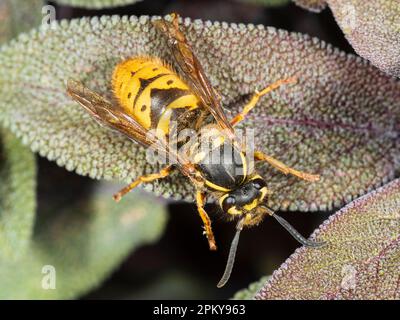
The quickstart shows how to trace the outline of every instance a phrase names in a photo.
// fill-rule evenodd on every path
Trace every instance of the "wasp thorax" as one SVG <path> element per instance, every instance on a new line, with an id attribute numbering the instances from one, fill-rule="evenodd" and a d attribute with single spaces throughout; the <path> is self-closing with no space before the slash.
<path id="1" fill-rule="evenodd" d="M 241 185 L 236 189 L 222 196 L 219 201 L 221 207 L 224 212 L 233 215 L 239 215 L 247 213 L 255 209 L 264 199 L 268 191 L 266 185 L 265 181 L 260 176 L 256 176 Z"/>

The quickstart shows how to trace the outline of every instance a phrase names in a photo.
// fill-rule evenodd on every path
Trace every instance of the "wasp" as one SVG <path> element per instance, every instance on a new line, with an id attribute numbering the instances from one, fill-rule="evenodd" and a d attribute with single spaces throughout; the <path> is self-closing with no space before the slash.
<path id="1" fill-rule="evenodd" d="M 232 242 L 225 271 L 217 286 L 221 287 L 225 285 L 231 274 L 241 231 L 243 228 L 258 225 L 266 215 L 272 216 L 302 244 L 311 247 L 319 247 L 325 243 L 305 239 L 286 221 L 267 206 L 268 195 L 271 193 L 264 178 L 259 175 L 251 163 L 263 161 L 285 174 L 289 174 L 314 183 L 320 176 L 299 171 L 260 151 L 254 151 L 251 160 L 246 152 L 246 144 L 235 135 L 235 126 L 244 120 L 249 112 L 254 108 L 261 97 L 283 85 L 296 83 L 296 77 L 280 80 L 255 93 L 239 114 L 229 121 L 223 110 L 220 96 L 211 84 L 180 27 L 178 14 L 172 14 L 172 19 L 157 19 L 152 22 L 156 29 L 164 35 L 182 77 L 166 62 L 155 56 L 140 56 L 129 58 L 121 62 L 115 67 L 112 78 L 112 86 L 115 100 L 111 102 L 100 95 L 84 86 L 81 82 L 70 79 L 67 85 L 67 93 L 87 111 L 98 122 L 120 132 L 141 145 L 174 157 L 177 161 L 172 164 L 165 165 L 159 172 L 141 176 L 113 196 L 116 201 L 120 201 L 123 196 L 139 185 L 167 177 L 176 169 L 193 183 L 196 191 L 195 196 L 198 213 L 202 220 L 210 250 L 216 250 L 216 244 L 211 225 L 211 220 L 204 208 L 207 198 L 212 197 L 219 206 L 224 216 L 236 222 L 236 232 Z M 207 152 L 199 151 L 198 143 L 185 143 L 176 139 L 179 148 L 171 148 L 169 133 L 189 128 L 197 134 L 205 128 L 206 136 L 213 142 Z M 215 155 L 219 155 L 224 150 L 231 150 L 230 154 L 233 161 L 210 161 Z"/>

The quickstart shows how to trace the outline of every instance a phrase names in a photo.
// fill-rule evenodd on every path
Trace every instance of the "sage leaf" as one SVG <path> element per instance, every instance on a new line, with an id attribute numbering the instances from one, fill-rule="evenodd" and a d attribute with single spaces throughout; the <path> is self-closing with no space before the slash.
<path id="1" fill-rule="evenodd" d="M 69 299 L 79 297 L 101 284 L 132 250 L 146 244 L 156 241 L 160 236 L 164 228 L 166 220 L 166 213 L 163 204 L 149 199 L 143 192 L 133 192 L 120 203 L 116 204 L 109 196 L 110 184 L 102 183 L 84 203 L 79 202 L 67 207 L 53 208 L 51 212 L 42 212 L 38 216 L 37 225 L 30 248 L 24 256 L 14 262 L 4 261 L 0 264 L 0 299 Z"/>
<path id="2" fill-rule="evenodd" d="M 44 0 L 0 0 L 0 43 L 7 41 L 22 32 L 26 32 L 32 28 L 38 26 L 43 18 L 42 11 L 44 4 Z"/>
<path id="3" fill-rule="evenodd" d="M 233 300 L 252 300 L 256 294 L 270 278 L 270 276 L 265 276 L 256 282 L 251 284 L 246 288 L 243 289 L 236 292 L 232 299 Z"/>
<path id="4" fill-rule="evenodd" d="M 320 11 L 327 4 L 332 11 L 338 24 L 355 51 L 361 56 L 369 60 L 380 69 L 396 77 L 400 77 L 400 4 L 399 0 L 377 0 L 373 1 L 355 0 L 344 1 L 338 0 L 293 0 L 298 4 L 313 11 Z"/>
<path id="5" fill-rule="evenodd" d="M 292 0 L 236 0 L 244 3 L 248 3 L 252 4 L 263 5 L 269 7 L 274 7 L 287 5 Z"/>
<path id="6" fill-rule="evenodd" d="M 121 6 L 132 4 L 143 0 L 56 0 L 57 3 L 64 5 L 89 9 L 104 9 Z"/>
<path id="7" fill-rule="evenodd" d="M 263 151 L 298 169 L 322 175 L 318 183 L 309 183 L 290 176 L 286 176 L 264 164 L 258 168 L 273 192 L 269 203 L 274 209 L 311 211 L 333 209 L 393 178 L 399 163 L 399 142 L 400 84 L 363 60 L 345 54 L 325 43 L 305 35 L 252 25 L 204 22 L 185 19 L 183 28 L 212 83 L 220 93 L 229 119 L 238 113 L 253 92 L 281 79 L 297 75 L 297 84 L 284 86 L 262 99 L 241 128 L 254 129 L 255 143 Z M 130 181 L 140 175 L 157 171 L 159 166 L 150 164 L 143 149 L 125 137 L 100 126 L 66 95 L 66 83 L 69 78 L 80 80 L 88 87 L 111 99 L 110 79 L 114 66 L 123 59 L 139 55 L 155 55 L 170 62 L 172 58 L 164 37 L 153 28 L 149 17 L 103 17 L 99 18 L 86 18 L 52 24 L 23 35 L 0 50 L 0 121 L 15 133 L 35 151 L 69 170 L 98 179 L 116 179 Z M 167 197 L 192 199 L 193 187 L 183 176 L 175 174 L 168 178 L 145 187 Z"/>
<path id="8" fill-rule="evenodd" d="M 7 130 L 0 130 L 1 134 L 0 141 L 0 239 L 0 263 L 5 260 L 12 261 L 25 254 L 30 242 L 34 224 L 36 205 L 36 169 L 35 158 L 31 151 L 27 148 L 12 134 Z"/>
<path id="9" fill-rule="evenodd" d="M 256 295 L 256 299 L 393 299 L 398 300 L 400 296 L 399 280 L 400 272 L 400 180 L 396 180 L 356 200 L 342 209 L 325 221 L 311 237 L 326 241 L 327 246 L 317 249 L 301 247 L 277 270 L 273 273 L 272 277 Z"/>
<path id="10" fill-rule="evenodd" d="M 323 10 L 326 6 L 326 0 L 291 0 L 299 6 L 314 12 L 319 12 Z"/>

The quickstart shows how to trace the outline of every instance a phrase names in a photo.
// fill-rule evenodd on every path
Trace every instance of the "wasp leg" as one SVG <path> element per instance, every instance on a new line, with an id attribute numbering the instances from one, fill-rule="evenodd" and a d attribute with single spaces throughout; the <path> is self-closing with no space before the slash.
<path id="1" fill-rule="evenodd" d="M 151 174 L 139 177 L 130 184 L 122 189 L 117 193 L 113 196 L 114 200 L 118 202 L 122 199 L 121 198 L 129 192 L 140 184 L 142 183 L 151 182 L 155 180 L 167 177 L 171 172 L 172 168 L 172 166 L 168 166 L 164 168 L 158 173 L 152 174 Z"/>
<path id="2" fill-rule="evenodd" d="M 216 245 L 215 240 L 211 226 L 211 221 L 207 213 L 204 209 L 205 201 L 205 195 L 202 191 L 197 191 L 196 193 L 196 197 L 197 207 L 199 214 L 203 222 L 204 226 L 205 233 L 208 241 L 210 250 L 217 250 L 217 246 Z"/>
<path id="3" fill-rule="evenodd" d="M 292 78 L 283 79 L 279 80 L 276 82 L 270 85 L 261 91 L 260 92 L 256 90 L 250 101 L 246 104 L 242 112 L 235 116 L 231 121 L 231 125 L 234 126 L 244 120 L 247 115 L 255 106 L 258 102 L 261 97 L 276 89 L 282 85 L 296 83 L 297 79 L 294 77 L 290 77 Z"/>
<path id="4" fill-rule="evenodd" d="M 299 171 L 288 166 L 276 159 L 272 157 L 267 155 L 260 151 L 255 151 L 254 154 L 254 159 L 257 161 L 265 161 L 272 165 L 274 167 L 279 170 L 285 174 L 290 174 L 307 181 L 314 182 L 319 180 L 320 176 L 316 174 L 311 174 L 300 171 Z"/>

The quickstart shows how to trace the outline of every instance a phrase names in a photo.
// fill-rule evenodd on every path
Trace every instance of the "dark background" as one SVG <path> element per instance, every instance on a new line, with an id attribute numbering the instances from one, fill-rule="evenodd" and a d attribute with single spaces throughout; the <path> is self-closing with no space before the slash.
<path id="1" fill-rule="evenodd" d="M 215 208 L 211 205 L 206 208 L 214 220 L 214 230 L 219 246 L 218 252 L 210 252 L 202 231 L 200 219 L 193 204 L 181 202 L 171 202 L 169 206 L 170 216 L 166 231 L 159 242 L 136 250 L 100 287 L 83 297 L 85 299 L 101 298 L 107 299 L 224 299 L 232 297 L 235 292 L 258 280 L 262 276 L 272 274 L 299 245 L 287 232 L 274 221 L 267 219 L 259 226 L 243 233 L 234 270 L 230 282 L 222 289 L 217 289 L 216 285 L 224 269 L 227 255 L 234 231 L 234 226 L 221 220 L 218 216 L 214 215 Z M 145 0 L 134 5 L 104 10 L 86 10 L 52 4 L 56 7 L 57 19 L 69 19 L 88 16 L 113 15 L 163 15 L 173 12 L 192 18 L 200 18 L 204 20 L 262 24 L 297 32 L 306 33 L 326 41 L 347 52 L 353 52 L 336 24 L 331 12 L 327 9 L 318 14 L 308 12 L 292 4 L 279 7 L 266 7 L 237 1 L 217 0 Z M 53 192 L 60 202 L 74 201 L 73 197 L 83 197 L 96 182 L 69 172 L 53 163 L 41 158 L 39 162 L 39 198 Z M 294 213 L 280 213 L 304 235 L 308 236 L 330 213 Z M 46 181 L 49 176 L 63 182 L 56 191 Z"/>

